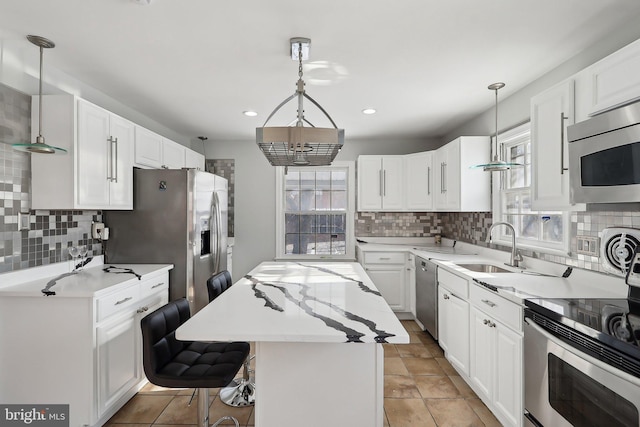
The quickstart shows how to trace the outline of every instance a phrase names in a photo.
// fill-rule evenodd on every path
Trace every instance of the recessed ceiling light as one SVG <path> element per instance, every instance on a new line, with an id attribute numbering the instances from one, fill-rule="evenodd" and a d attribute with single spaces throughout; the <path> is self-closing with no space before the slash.
<path id="1" fill-rule="evenodd" d="M 368 115 L 374 114 L 376 113 L 376 109 L 371 108 L 367 108 L 362 110 L 362 113 Z"/>
<path id="2" fill-rule="evenodd" d="M 248 111 L 243 111 L 243 113 L 245 116 L 254 117 L 258 115 L 258 113 L 254 111 L 250 110 L 246 110 Z"/>

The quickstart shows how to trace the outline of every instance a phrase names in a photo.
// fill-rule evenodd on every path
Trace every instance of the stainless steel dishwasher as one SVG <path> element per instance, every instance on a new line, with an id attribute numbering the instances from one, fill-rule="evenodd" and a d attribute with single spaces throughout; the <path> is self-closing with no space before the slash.
<path id="1" fill-rule="evenodd" d="M 438 340 L 437 309 L 438 296 L 437 293 L 436 264 L 426 259 L 416 256 L 415 260 L 416 284 L 416 315 L 417 319 L 427 332 L 431 334 L 434 339 Z"/>

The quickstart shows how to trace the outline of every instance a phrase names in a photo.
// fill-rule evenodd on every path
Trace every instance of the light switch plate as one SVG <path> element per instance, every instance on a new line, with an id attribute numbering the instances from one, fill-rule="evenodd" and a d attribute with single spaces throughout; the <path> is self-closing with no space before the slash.
<path id="1" fill-rule="evenodd" d="M 18 230 L 22 231 L 23 230 L 29 230 L 30 228 L 30 213 L 28 212 L 18 212 Z"/>
<path id="2" fill-rule="evenodd" d="M 598 238 L 589 236 L 576 236 L 576 252 L 579 254 L 589 255 L 594 256 L 598 256 Z"/>

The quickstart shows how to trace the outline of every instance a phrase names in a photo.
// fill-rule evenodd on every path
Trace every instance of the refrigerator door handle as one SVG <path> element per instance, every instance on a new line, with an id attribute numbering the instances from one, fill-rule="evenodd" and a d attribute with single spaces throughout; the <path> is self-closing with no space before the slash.
<path id="1" fill-rule="evenodd" d="M 212 207 L 211 212 L 210 227 L 215 227 L 212 233 L 210 233 L 212 241 L 211 244 L 211 248 L 215 250 L 213 261 L 213 265 L 214 273 L 218 273 L 220 266 L 220 254 L 221 250 L 220 246 L 221 242 L 221 233 L 220 229 L 221 219 L 220 205 L 218 194 L 214 190 L 213 194 Z"/>

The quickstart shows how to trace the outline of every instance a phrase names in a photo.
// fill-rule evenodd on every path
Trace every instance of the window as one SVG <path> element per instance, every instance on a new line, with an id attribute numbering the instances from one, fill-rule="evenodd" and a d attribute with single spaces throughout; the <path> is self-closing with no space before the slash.
<path id="1" fill-rule="evenodd" d="M 354 184 L 354 162 L 334 162 L 332 166 L 314 167 L 289 167 L 287 171 L 282 166 L 277 172 L 277 189 L 278 194 L 276 219 L 277 223 L 276 230 L 277 258 L 313 258 L 354 259 L 353 234 L 354 209 L 355 195 L 353 190 Z"/>
<path id="2" fill-rule="evenodd" d="M 499 135 L 499 139 L 505 161 L 524 164 L 524 166 L 493 174 L 493 202 L 494 222 L 503 221 L 511 223 L 515 227 L 518 246 L 533 249 L 557 250 L 566 253 L 568 246 L 568 214 L 558 211 L 542 212 L 531 210 L 531 157 L 530 122 Z M 511 246 L 511 237 L 510 230 L 506 227 L 498 227 L 493 232 L 493 240 L 506 245 Z"/>

